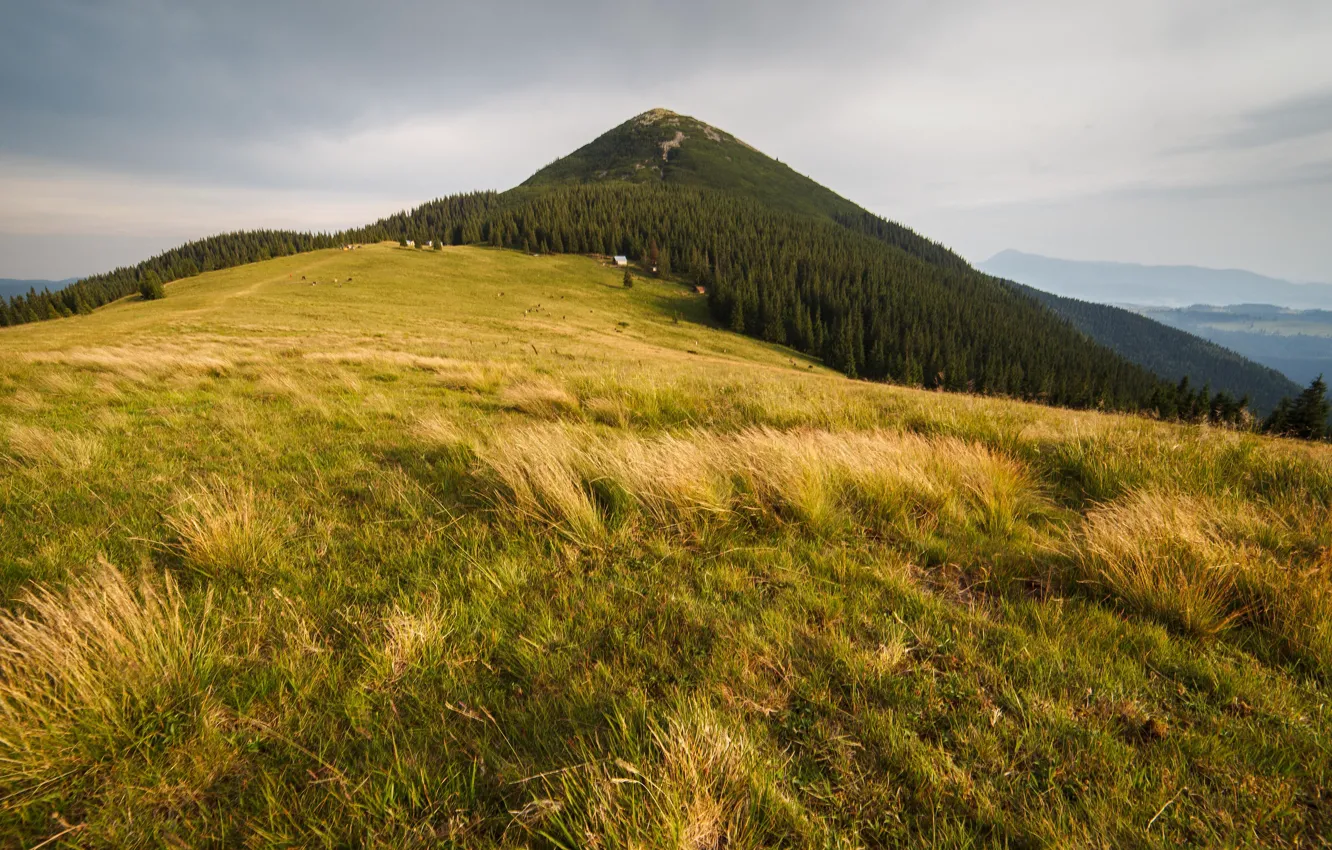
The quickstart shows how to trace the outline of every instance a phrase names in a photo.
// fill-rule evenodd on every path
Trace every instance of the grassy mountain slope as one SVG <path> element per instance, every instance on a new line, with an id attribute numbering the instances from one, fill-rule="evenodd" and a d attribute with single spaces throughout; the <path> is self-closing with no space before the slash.
<path id="1" fill-rule="evenodd" d="M 287 257 L 176 281 L 163 301 L 124 300 L 90 315 L 0 330 L 0 840 L 29 848 L 54 837 L 86 847 L 229 846 L 488 847 L 1313 846 L 1330 832 L 1332 448 L 1110 415 L 848 381 L 785 349 L 709 327 L 705 300 L 679 284 L 643 280 L 624 290 L 618 271 L 584 258 L 468 248 L 431 252 L 376 246 Z"/>
<path id="2" fill-rule="evenodd" d="M 1261 365 L 1232 350 L 1126 309 L 1063 297 L 1019 284 L 1013 285 L 1045 305 L 1093 339 L 1160 376 L 1176 382 L 1187 375 L 1198 384 L 1209 383 L 1213 392 L 1226 391 L 1237 397 L 1248 395 L 1254 410 L 1261 414 L 1269 413 L 1282 398 L 1297 396 L 1301 388 L 1275 369 Z"/>
<path id="3" fill-rule="evenodd" d="M 493 199 L 449 198 L 384 222 L 369 232 L 424 241 L 427 236 L 521 248 L 528 252 L 623 253 L 647 266 L 655 245 L 673 271 L 706 288 L 714 316 L 727 327 L 819 356 L 834 369 L 862 377 L 1043 399 L 1053 404 L 1137 409 L 1163 385 L 1157 377 L 1090 341 L 1039 304 L 975 272 L 943 268 L 829 221 L 775 210 L 753 200 L 720 192 L 671 185 L 613 183 L 516 190 Z"/>

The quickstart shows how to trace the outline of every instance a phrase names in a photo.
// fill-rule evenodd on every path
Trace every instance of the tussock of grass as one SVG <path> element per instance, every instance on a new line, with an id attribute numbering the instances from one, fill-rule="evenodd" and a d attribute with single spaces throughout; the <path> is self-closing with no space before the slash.
<path id="1" fill-rule="evenodd" d="M 1218 533 L 1203 503 L 1179 494 L 1167 495 L 1157 492 L 1139 492 L 1122 501 L 1090 513 L 1082 546 L 1082 564 L 1090 576 L 1127 604 L 1195 634 L 1215 635 L 1238 617 L 1235 607 L 1237 575 L 1248 567 L 1245 553 L 1228 544 Z"/>
<path id="2" fill-rule="evenodd" d="M 384 638 L 379 656 L 371 661 L 384 681 L 390 682 L 421 666 L 438 664 L 441 652 L 453 629 L 451 615 L 441 607 L 437 598 L 417 605 L 413 611 L 396 605 L 383 620 Z"/>
<path id="3" fill-rule="evenodd" d="M 699 431 L 653 437 L 607 436 L 576 426 L 558 425 L 518 429 L 502 434 L 480 451 L 483 481 L 490 481 L 494 501 L 517 515 L 567 529 L 583 539 L 598 534 L 606 521 L 634 511 L 658 526 L 692 526 L 716 520 L 799 524 L 827 534 L 852 527 L 911 538 L 937 529 L 972 530 L 991 535 L 1011 535 L 1045 508 L 1044 498 L 1019 463 L 975 444 L 882 431 L 846 434 L 809 430 L 784 432 L 762 427 L 728 435 Z"/>
<path id="4" fill-rule="evenodd" d="M 451 417 L 435 414 L 423 417 L 417 420 L 413 428 L 413 436 L 429 445 L 441 447 L 449 447 L 464 443 L 466 439 L 462 431 Z"/>
<path id="5" fill-rule="evenodd" d="M 529 827 L 555 836 L 569 846 L 632 847 L 668 847 L 695 850 L 707 848 L 758 848 L 810 840 L 815 830 L 810 817 L 794 803 L 775 778 L 781 767 L 765 759 L 754 744 L 704 704 L 689 704 L 673 712 L 665 721 L 651 724 L 645 735 L 621 721 L 614 748 L 621 755 L 609 760 L 592 755 L 586 766 L 561 775 L 559 783 L 547 783 L 548 797 L 538 797 L 521 814 Z"/>
<path id="6" fill-rule="evenodd" d="M 169 575 L 158 586 L 146 581 L 134 586 L 112 565 L 102 561 L 88 577 L 70 585 L 63 593 L 40 588 L 24 594 L 12 612 L 0 615 L 0 778 L 3 796 L 36 794 L 54 782 L 77 784 L 76 777 L 108 772 L 123 758 L 182 713 L 198 722 L 208 671 L 217 658 L 218 646 L 206 605 L 201 616 L 190 613 Z"/>
<path id="7" fill-rule="evenodd" d="M 1312 527 L 1294 528 L 1276 510 L 1228 500 L 1208 499 L 1171 492 L 1141 491 L 1090 513 L 1079 549 L 1085 574 L 1131 607 L 1193 634 L 1213 635 L 1239 623 L 1257 627 L 1275 636 L 1287 651 L 1323 665 L 1332 660 L 1332 574 L 1327 550 L 1316 542 L 1326 534 L 1322 520 Z"/>
<path id="8" fill-rule="evenodd" d="M 500 399 L 505 405 L 534 417 L 555 419 L 578 410 L 578 399 L 563 388 L 551 381 L 529 381 L 515 384 L 504 388 L 499 395 Z"/>
<path id="9" fill-rule="evenodd" d="M 49 428 L 33 425 L 15 425 L 10 428 L 8 445 L 10 456 L 20 463 L 35 470 L 52 469 L 59 471 L 76 471 L 89 469 L 96 460 L 101 450 L 101 443 L 95 435 L 55 431 Z"/>
<path id="10" fill-rule="evenodd" d="M 497 504 L 523 519 L 562 528 L 581 540 L 595 539 L 602 530 L 601 519 L 588 491 L 584 489 L 576 465 L 578 447 L 565 427 L 523 429 L 506 434 L 501 443 L 488 446 L 479 452 L 485 467 L 485 476 Z"/>
<path id="11" fill-rule="evenodd" d="M 179 499 L 167 521 L 175 536 L 175 547 L 189 567 L 210 576 L 248 575 L 262 568 L 280 547 L 282 526 L 271 504 L 258 496 L 250 485 L 213 478 L 201 483 Z"/>

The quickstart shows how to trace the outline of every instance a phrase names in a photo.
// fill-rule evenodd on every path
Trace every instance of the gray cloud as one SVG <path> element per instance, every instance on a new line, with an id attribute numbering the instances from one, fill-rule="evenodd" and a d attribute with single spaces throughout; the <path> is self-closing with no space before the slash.
<path id="1" fill-rule="evenodd" d="M 825 46 L 836 38 L 850 50 L 862 50 L 900 38 L 887 29 L 875 37 L 852 24 L 882 20 L 890 10 L 910 22 L 920 4 L 900 1 L 862 12 L 852 3 L 809 4 L 787 0 L 716 3 L 522 2 L 443 5 L 423 0 L 371 5 L 347 0 L 313 3 L 236 0 L 227 3 L 144 0 L 116 3 L 47 0 L 8 11 L 0 42 L 0 77 L 8 81 L 0 112 L 8 153 L 65 157 L 89 164 L 145 168 L 161 173 L 235 176 L 247 145 L 296 133 L 348 134 L 419 115 L 472 109 L 518 90 L 555 95 L 573 89 L 604 87 L 637 90 L 708 67 L 835 61 Z"/>
<path id="2" fill-rule="evenodd" d="M 1332 133 L 1332 88 L 1315 94 L 1255 110 L 1244 117 L 1242 127 L 1222 137 L 1218 144 L 1239 148 L 1259 147 L 1328 133 Z"/>

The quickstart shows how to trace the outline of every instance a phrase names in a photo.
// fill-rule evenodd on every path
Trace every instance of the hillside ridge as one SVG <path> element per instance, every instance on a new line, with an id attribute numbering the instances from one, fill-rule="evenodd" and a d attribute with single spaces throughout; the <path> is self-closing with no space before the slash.
<path id="1" fill-rule="evenodd" d="M 977 272 L 957 254 L 903 226 L 875 215 L 711 124 L 661 107 L 640 113 L 544 168 L 512 191 L 449 197 L 343 234 L 254 233 L 204 239 L 134 267 L 83 281 L 56 295 L 5 305 L 0 322 L 24 322 L 80 313 L 136 290 L 139 278 L 150 269 L 165 280 L 297 251 L 385 239 L 451 244 L 487 244 L 532 252 L 622 254 L 649 270 L 683 277 L 707 289 L 714 319 L 735 330 L 811 354 L 850 376 L 1045 400 L 1053 404 L 1155 410 L 1169 416 L 1172 389 L 1143 367 L 1141 356 L 1069 327 L 1042 303 Z M 1212 381 L 1211 373 L 1194 376 L 1198 386 Z"/>

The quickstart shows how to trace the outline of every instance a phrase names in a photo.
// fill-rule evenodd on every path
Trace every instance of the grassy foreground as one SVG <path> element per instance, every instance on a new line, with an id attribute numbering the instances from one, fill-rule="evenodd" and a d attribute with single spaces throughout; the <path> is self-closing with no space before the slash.
<path id="1" fill-rule="evenodd" d="M 785 351 L 706 327 L 703 298 L 678 285 L 644 280 L 630 291 L 594 260 L 461 248 L 432 253 L 379 246 L 285 258 L 172 283 L 163 302 L 122 301 L 87 317 L 0 330 L 0 846 L 220 846 L 441 847 L 1328 846 L 1332 813 L 1332 449 L 1213 430 L 851 382 Z"/>

